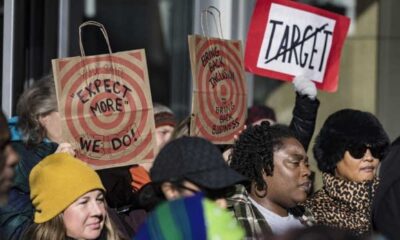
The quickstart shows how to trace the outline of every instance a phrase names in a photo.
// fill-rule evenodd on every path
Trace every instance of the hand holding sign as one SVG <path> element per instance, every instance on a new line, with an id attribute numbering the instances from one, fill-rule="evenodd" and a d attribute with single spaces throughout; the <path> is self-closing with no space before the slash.
<path id="1" fill-rule="evenodd" d="M 69 143 L 63 142 L 65 143 L 60 143 L 57 148 L 55 152 L 56 153 L 67 153 L 73 156 L 77 155 L 76 154 L 74 147 Z"/>
<path id="2" fill-rule="evenodd" d="M 129 165 L 151 161 L 154 157 L 155 140 L 154 135 L 154 117 L 148 77 L 146 59 L 144 50 L 135 50 L 116 53 L 112 53 L 105 27 L 99 23 L 90 21 L 80 25 L 80 31 L 83 26 L 92 25 L 99 27 L 103 34 L 109 48 L 109 54 L 86 56 L 80 38 L 81 56 L 53 60 L 53 70 L 57 93 L 58 106 L 63 124 L 63 137 L 76 148 L 77 157 L 98 169 Z"/>
<path id="3" fill-rule="evenodd" d="M 349 25 L 349 19 L 345 17 L 335 14 L 303 4 L 291 1 L 277 0 L 258 0 L 253 15 L 247 41 L 245 56 L 245 62 L 246 70 L 261 75 L 288 81 L 292 80 L 293 76 L 305 75 L 317 83 L 317 87 L 323 90 L 330 91 L 335 91 L 337 88 L 340 54 Z"/>
<path id="4" fill-rule="evenodd" d="M 305 95 L 312 100 L 314 100 L 315 99 L 317 94 L 317 90 L 314 82 L 313 82 L 308 78 L 303 75 L 299 75 L 301 76 L 296 76 L 293 80 L 293 84 L 296 92 L 297 92 L 301 95 Z"/>

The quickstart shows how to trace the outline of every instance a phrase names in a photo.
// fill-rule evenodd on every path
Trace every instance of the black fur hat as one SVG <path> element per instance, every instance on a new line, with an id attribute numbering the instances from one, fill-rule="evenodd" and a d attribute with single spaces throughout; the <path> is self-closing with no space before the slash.
<path id="1" fill-rule="evenodd" d="M 313 149 L 314 157 L 317 161 L 318 167 L 322 172 L 333 173 L 337 163 L 344 157 L 344 154 L 348 146 L 365 144 L 382 147 L 384 153 L 387 151 L 390 141 L 379 120 L 372 113 L 349 109 L 342 109 L 330 115 L 325 122 L 322 127 L 319 134 L 316 139 L 315 144 Z"/>

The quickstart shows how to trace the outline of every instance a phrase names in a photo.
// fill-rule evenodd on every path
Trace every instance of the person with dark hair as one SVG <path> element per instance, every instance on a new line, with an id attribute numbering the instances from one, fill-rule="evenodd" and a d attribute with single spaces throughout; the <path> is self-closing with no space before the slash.
<path id="1" fill-rule="evenodd" d="M 221 206 L 227 205 L 224 196 L 232 189 L 236 183 L 243 181 L 245 178 L 230 168 L 223 159 L 220 150 L 210 142 L 202 138 L 183 136 L 168 143 L 160 152 L 156 158 L 150 172 L 152 183 L 150 183 L 152 191 L 144 186 L 142 192 L 146 192 L 147 197 L 141 201 L 148 204 L 151 203 L 150 209 L 159 203 L 168 200 L 172 200 L 202 192 L 206 197 L 214 200 Z"/>
<path id="2" fill-rule="evenodd" d="M 329 116 L 322 127 L 314 145 L 313 152 L 319 168 L 323 174 L 323 187 L 310 198 L 306 201 L 305 206 L 309 208 L 315 218 L 317 224 L 330 226 L 350 231 L 356 235 L 361 235 L 366 234 L 372 231 L 371 216 L 371 207 L 372 201 L 378 182 L 376 175 L 379 162 L 384 158 L 390 142 L 387 135 L 378 119 L 372 113 L 349 109 L 344 109 L 336 112 Z"/>
<path id="3" fill-rule="evenodd" d="M 0 111 L 0 206 L 6 203 L 8 198 L 8 193 L 11 187 L 14 174 L 14 167 L 18 162 L 19 158 L 10 143 L 10 134 L 6 118 L 2 111 Z"/>
<path id="4" fill-rule="evenodd" d="M 379 175 L 380 179 L 380 182 L 374 197 L 372 213 L 373 229 L 382 234 L 389 239 L 400 239 L 400 206 L 399 208 L 400 199 L 400 136 L 391 145 L 387 155 L 382 162 Z"/>
<path id="5" fill-rule="evenodd" d="M 236 194 L 228 199 L 228 206 L 234 213 L 237 219 L 245 229 L 247 238 L 256 239 L 262 239 L 272 234 L 277 235 L 282 234 L 289 229 L 299 227 L 312 225 L 312 219 L 306 210 L 296 205 L 305 201 L 311 186 L 308 158 L 302 145 L 296 138 L 294 133 L 287 127 L 279 124 L 270 126 L 268 122 L 264 122 L 259 125 L 249 127 L 240 135 L 238 140 L 235 142 L 230 160 L 230 166 L 249 180 L 243 185 L 237 185 Z"/>
<path id="6" fill-rule="evenodd" d="M 233 192 L 235 183 L 244 182 L 245 178 L 230 168 L 223 159 L 221 153 L 216 146 L 207 140 L 199 137 L 182 136 L 167 143 L 158 154 L 150 171 L 152 182 L 144 186 L 139 193 L 141 203 L 143 207 L 152 212 L 147 222 L 139 231 L 135 239 L 207 239 L 212 236 L 218 236 L 222 239 L 242 239 L 243 232 L 239 227 L 231 225 L 237 222 L 231 216 L 218 208 L 218 216 L 211 217 L 207 205 L 214 204 L 221 208 L 226 208 L 226 196 Z M 217 221 L 222 218 L 230 221 L 223 223 L 230 225 L 218 227 Z M 232 232 L 226 230 L 230 228 Z"/>

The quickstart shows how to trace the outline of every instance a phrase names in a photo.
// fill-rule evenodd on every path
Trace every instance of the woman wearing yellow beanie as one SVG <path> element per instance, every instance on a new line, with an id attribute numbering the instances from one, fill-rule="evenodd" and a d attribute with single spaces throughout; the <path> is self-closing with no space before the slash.
<path id="1" fill-rule="evenodd" d="M 29 178 L 29 182 L 31 191 L 30 195 L 32 203 L 35 208 L 34 219 L 34 223 L 25 234 L 25 239 L 40 240 L 88 239 L 94 239 L 117 240 L 123 239 L 116 230 L 107 213 L 104 195 L 105 190 L 98 175 L 88 165 L 66 153 L 56 153 L 48 156 L 35 166 L 31 172 Z"/>

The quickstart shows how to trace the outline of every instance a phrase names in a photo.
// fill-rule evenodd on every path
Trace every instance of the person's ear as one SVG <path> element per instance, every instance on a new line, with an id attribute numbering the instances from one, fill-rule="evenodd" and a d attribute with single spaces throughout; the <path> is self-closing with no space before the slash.
<path id="1" fill-rule="evenodd" d="M 258 196 L 260 198 L 264 198 L 267 194 L 269 178 L 266 173 L 264 169 L 262 171 L 262 176 L 265 185 L 261 188 L 260 187 L 262 186 L 257 186 L 256 182 L 255 184 L 254 182 L 254 187 L 255 191 L 254 191 L 257 197 Z"/>
<path id="2" fill-rule="evenodd" d="M 180 194 L 176 187 L 171 183 L 170 182 L 166 182 L 161 185 L 161 189 L 164 195 L 167 200 L 172 200 L 176 199 L 180 197 Z"/>

